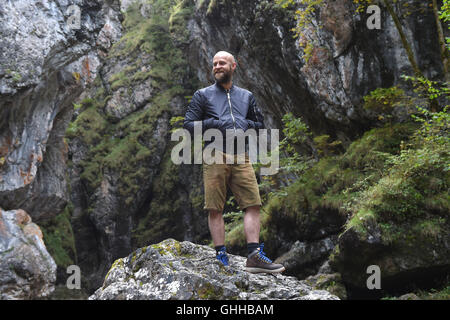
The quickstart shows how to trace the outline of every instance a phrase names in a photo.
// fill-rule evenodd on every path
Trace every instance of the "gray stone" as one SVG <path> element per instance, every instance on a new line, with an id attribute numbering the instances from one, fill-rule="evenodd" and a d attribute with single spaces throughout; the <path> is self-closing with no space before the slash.
<path id="1" fill-rule="evenodd" d="M 337 243 L 337 236 L 331 236 L 321 240 L 303 242 L 297 241 L 291 246 L 290 250 L 275 260 L 276 263 L 280 263 L 284 265 L 288 274 L 293 275 L 301 279 L 303 279 L 318 272 L 320 267 L 328 257 Z"/>
<path id="2" fill-rule="evenodd" d="M 30 217 L 25 211 L 20 209 L 7 211 L 0 209 L 0 300 L 33 299 L 45 297 L 52 293 L 56 277 L 56 265 L 53 259 L 48 252 L 43 241 L 43 236 L 39 227 L 32 221 Z"/>
<path id="3" fill-rule="evenodd" d="M 308 284 L 293 277 L 281 275 L 255 274 L 247 273 L 244 268 L 246 258 L 229 254 L 230 266 L 225 267 L 215 259 L 215 251 L 210 247 L 194 244 L 187 241 L 179 242 L 172 239 L 168 239 L 163 242 L 138 249 L 127 257 L 116 260 L 106 276 L 102 287 L 89 297 L 90 300 L 110 300 L 119 299 L 124 300 L 165 299 L 231 299 L 254 300 L 258 299 L 329 300 L 338 300 L 337 297 L 324 290 L 313 290 Z"/>

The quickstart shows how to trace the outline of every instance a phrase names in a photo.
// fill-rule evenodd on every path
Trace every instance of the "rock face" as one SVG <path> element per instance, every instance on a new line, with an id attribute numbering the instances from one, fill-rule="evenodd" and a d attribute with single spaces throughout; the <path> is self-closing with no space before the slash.
<path id="1" fill-rule="evenodd" d="M 81 94 L 86 84 L 94 79 L 99 62 L 98 55 L 109 46 L 107 40 L 113 40 L 117 33 L 110 32 L 109 36 L 105 30 L 114 29 L 114 24 L 118 23 L 117 11 L 112 10 L 115 2 L 108 3 L 100 1 L 77 1 L 77 12 L 70 8 L 70 3 L 66 1 L 14 1 L 0 3 L 0 45 L 2 49 L 0 57 L 0 203 L 4 209 L 24 208 L 35 220 L 52 218 L 63 210 L 68 201 L 67 182 L 65 178 L 67 147 L 63 141 L 64 133 L 73 112 L 73 101 Z M 73 18 L 79 19 L 79 24 L 72 25 Z"/>
<path id="2" fill-rule="evenodd" d="M 112 262 L 139 247 L 171 237 L 198 242 L 209 236 L 202 207 L 202 189 L 201 167 L 193 165 L 174 166 L 170 161 L 170 117 L 184 116 L 189 97 L 199 88 L 212 83 L 211 60 L 216 51 L 225 49 L 235 54 L 238 62 L 235 83 L 253 92 L 266 117 L 267 127 L 280 128 L 282 115 L 290 111 L 304 119 L 315 132 L 326 133 L 347 141 L 366 128 L 370 117 L 361 106 L 362 96 L 379 86 L 387 87 L 399 82 L 399 73 L 408 72 L 408 64 L 394 25 L 388 16 L 383 16 L 383 32 L 368 30 L 362 16 L 354 12 L 356 8 L 352 1 L 324 1 L 306 34 L 313 40 L 314 49 L 309 60 L 305 56 L 305 49 L 296 42 L 290 30 L 295 26 L 294 9 L 284 10 L 270 1 L 259 0 L 241 1 L 190 0 L 176 1 L 138 0 L 120 2 L 124 15 L 123 26 L 117 27 L 123 36 L 104 54 L 95 83 L 81 97 L 90 99 L 78 112 L 68 144 L 70 165 L 68 177 L 72 188 L 71 200 L 74 206 L 73 219 L 79 262 L 94 288 L 98 287 Z M 438 49 L 431 40 L 432 27 L 417 33 L 412 32 L 420 27 L 412 18 L 405 27 L 411 37 L 416 34 L 415 54 L 425 57 L 434 57 Z M 322 239 L 335 236 L 344 222 L 339 220 L 338 225 L 324 235 L 308 226 L 309 239 Z M 440 73 L 439 58 L 423 59 L 432 77 Z M 322 212 L 319 221 L 329 227 L 328 212 Z M 315 260 L 312 270 L 317 270 L 326 254 Z M 429 26 L 433 25 L 431 16 L 423 16 Z M 286 244 L 287 249 L 297 238 Z M 324 28 L 314 27 L 323 24 Z"/>
<path id="3" fill-rule="evenodd" d="M 315 241 L 303 242 L 297 241 L 292 245 L 290 250 L 275 260 L 276 263 L 280 263 L 284 265 L 288 274 L 296 276 L 300 279 L 304 279 L 308 276 L 317 274 L 320 266 L 328 257 L 337 243 L 337 236 L 331 236 L 331 237 Z"/>
<path id="4" fill-rule="evenodd" d="M 207 246 L 196 245 L 190 242 L 177 242 L 171 238 L 160 243 L 139 249 L 134 252 L 127 257 L 116 260 L 106 276 L 102 287 L 97 290 L 89 299 L 96 300 L 120 299 L 125 300 L 164 299 L 253 299 L 338 300 L 337 297 L 324 290 L 313 290 L 309 285 L 295 278 L 282 275 L 272 275 L 250 274 L 244 271 L 245 257 L 230 255 L 230 267 L 223 267 L 215 258 L 215 251 Z"/>
<path id="5" fill-rule="evenodd" d="M 366 25 L 366 15 L 356 12 L 357 5 L 351 0 L 325 0 L 316 9 L 311 21 L 302 27 L 303 38 L 294 41 L 291 29 L 296 26 L 294 11 L 303 7 L 299 3 L 288 10 L 282 10 L 271 1 L 260 0 L 222 1 L 207 0 L 196 2 L 196 9 L 188 25 L 191 43 L 187 56 L 203 84 L 214 80 L 208 71 L 214 53 L 225 48 L 236 55 L 238 65 L 235 77 L 236 83 L 252 91 L 266 116 L 269 127 L 279 127 L 282 115 L 289 111 L 301 116 L 315 133 L 327 133 L 344 141 L 353 138 L 370 124 L 371 117 L 362 107 L 362 97 L 375 88 L 399 85 L 401 74 L 411 74 L 411 68 L 392 19 L 383 7 L 380 30 L 369 30 Z M 431 79 L 443 74 L 432 13 L 422 14 L 415 12 L 402 22 L 405 33 L 411 42 L 415 56 L 419 57 L 420 66 Z M 305 43 L 307 38 L 310 44 L 311 52 L 307 54 Z M 412 6 L 414 1 L 407 1 Z"/>
<path id="6" fill-rule="evenodd" d="M 418 234 L 407 238 L 398 240 L 388 245 L 382 238 L 380 227 L 374 223 L 370 225 L 368 233 L 359 232 L 351 228 L 342 234 L 339 239 L 339 251 L 332 261 L 332 266 L 341 273 L 343 279 L 353 290 L 359 294 L 367 293 L 367 266 L 374 265 L 379 267 L 381 271 L 380 277 L 381 289 L 389 291 L 394 291 L 399 288 L 404 288 L 413 283 L 420 285 L 425 285 L 433 281 L 443 281 L 450 276 L 450 233 L 448 223 L 442 222 L 442 231 L 433 238 L 425 238 Z"/>
<path id="7" fill-rule="evenodd" d="M 227 50 L 236 55 L 238 66 L 234 83 L 252 91 L 265 115 L 268 128 L 281 128 L 281 118 L 287 111 L 303 118 L 315 133 L 326 133 L 347 142 L 369 127 L 371 117 L 361 106 L 362 97 L 375 88 L 399 84 L 401 74 L 411 71 L 392 19 L 383 11 L 381 30 L 368 30 L 363 15 L 356 13 L 353 0 L 325 0 L 305 32 L 313 47 L 308 58 L 304 47 L 294 40 L 291 30 L 295 25 L 294 8 L 285 10 L 268 0 L 116 0 L 76 1 L 80 15 L 80 28 L 68 22 L 77 11 L 69 10 L 70 1 L 32 1 L 19 0 L 0 3 L 0 120 L 0 205 L 7 210 L 23 207 L 37 223 L 52 218 L 64 209 L 69 201 L 73 204 L 72 221 L 79 264 L 88 283 L 97 288 L 112 262 L 139 247 L 171 237 L 199 242 L 209 237 L 203 211 L 201 167 L 191 165 L 176 166 L 170 162 L 172 117 L 183 116 L 190 96 L 199 88 L 212 83 L 211 60 L 217 50 Z M 403 21 L 406 35 L 413 44 L 413 50 L 425 75 L 435 80 L 442 74 L 432 15 L 414 13 Z M 310 228 L 311 236 L 300 241 L 332 238 L 341 230 L 339 226 L 323 235 Z M 319 251 L 311 255 L 314 271 L 323 262 L 324 252 Z M 296 242 L 297 238 L 287 240 L 284 249 Z M 304 267 L 301 261 L 293 264 Z"/>
<path id="8" fill-rule="evenodd" d="M 54 283 L 56 279 L 56 265 L 53 259 L 46 250 L 41 230 L 31 219 L 29 215 L 22 209 L 6 211 L 0 209 L 0 299 L 4 300 L 21 299 L 33 299 L 48 296 L 54 289 Z"/>
<path id="9" fill-rule="evenodd" d="M 16 1 L 0 3 L 0 45 L 2 49 L 0 55 L 0 206 L 7 210 L 22 208 L 38 223 L 52 219 L 63 211 L 70 199 L 67 172 L 68 146 L 65 137 L 65 132 L 74 112 L 73 104 L 87 86 L 96 78 L 101 58 L 121 34 L 119 1 Z M 34 266 L 23 266 L 25 270 Z M 24 296 L 31 295 L 26 290 Z"/>

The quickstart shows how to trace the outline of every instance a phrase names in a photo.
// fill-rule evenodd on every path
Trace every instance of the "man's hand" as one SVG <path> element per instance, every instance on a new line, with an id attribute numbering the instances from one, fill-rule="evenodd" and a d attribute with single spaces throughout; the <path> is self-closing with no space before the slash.
<path id="1" fill-rule="evenodd" d="M 233 123 L 231 119 L 221 120 L 223 119 L 208 118 L 210 119 L 205 120 L 207 126 L 206 130 L 207 129 L 213 128 L 218 129 L 224 134 L 226 133 L 226 129 L 230 129 L 233 128 Z"/>

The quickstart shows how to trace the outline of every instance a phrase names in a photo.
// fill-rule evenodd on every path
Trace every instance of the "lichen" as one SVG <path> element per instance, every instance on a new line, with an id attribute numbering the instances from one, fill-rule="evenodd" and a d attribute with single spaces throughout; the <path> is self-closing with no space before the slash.
<path id="1" fill-rule="evenodd" d="M 199 299 L 206 300 L 214 300 L 221 299 L 223 296 L 223 288 L 217 286 L 211 285 L 213 284 L 206 282 L 208 283 L 203 283 L 197 288 L 196 292 L 199 298 Z"/>
<path id="2" fill-rule="evenodd" d="M 104 285 L 108 282 L 107 281 L 109 276 L 112 270 L 119 268 L 123 269 L 124 267 L 124 259 L 122 258 L 115 260 L 111 267 L 108 271 L 104 279 Z M 104 287 L 105 286 L 101 287 L 104 289 Z"/>
<path id="3" fill-rule="evenodd" d="M 156 249 L 159 253 L 159 254 L 163 256 L 165 255 L 180 256 L 181 254 L 181 245 L 178 241 L 172 240 L 170 241 L 166 241 L 156 244 L 151 245 L 151 248 Z"/>

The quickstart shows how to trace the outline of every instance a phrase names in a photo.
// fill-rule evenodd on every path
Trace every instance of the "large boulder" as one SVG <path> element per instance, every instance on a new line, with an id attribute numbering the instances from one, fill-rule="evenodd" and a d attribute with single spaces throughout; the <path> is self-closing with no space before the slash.
<path id="1" fill-rule="evenodd" d="M 127 257 L 116 260 L 105 278 L 103 286 L 96 291 L 89 299 L 94 300 L 103 300 L 118 299 L 122 300 L 161 299 L 281 299 L 308 300 L 338 300 L 337 297 L 324 290 L 314 290 L 304 282 L 292 277 L 281 275 L 251 274 L 244 271 L 244 267 L 246 258 L 229 254 L 230 267 L 223 267 L 215 258 L 215 253 L 213 249 L 207 246 L 195 244 L 187 241 L 179 242 L 172 239 L 168 239 L 163 242 L 138 249 Z"/>
<path id="2" fill-rule="evenodd" d="M 321 240 L 303 242 L 297 241 L 292 245 L 290 250 L 279 257 L 275 262 L 283 264 L 285 266 L 287 274 L 295 276 L 300 279 L 303 279 L 309 276 L 317 274 L 322 264 L 325 262 L 337 243 L 337 235 L 333 235 Z"/>
<path id="3" fill-rule="evenodd" d="M 384 240 L 386 231 L 382 230 L 378 224 L 373 222 L 366 225 L 368 232 L 363 232 L 355 228 L 350 228 L 341 235 L 331 261 L 332 266 L 341 273 L 343 281 L 354 294 L 364 295 L 368 296 L 385 292 L 397 292 L 404 293 L 405 290 L 412 290 L 415 286 L 422 287 L 429 287 L 440 283 L 450 276 L 450 230 L 447 223 L 441 224 L 442 232 L 433 237 L 424 237 L 412 227 L 410 232 L 405 232 L 404 236 L 390 243 Z M 368 290 L 368 279 L 374 272 L 367 268 L 372 265 L 380 267 L 380 290 Z"/>
<path id="4" fill-rule="evenodd" d="M 4 211 L 0 209 L 0 299 L 4 300 L 21 299 L 33 299 L 48 296 L 54 289 L 54 283 L 56 279 L 56 265 L 53 259 L 47 251 L 43 240 L 43 236 L 39 226 L 33 223 L 30 217 L 25 211 L 20 209 L 16 210 Z"/>

